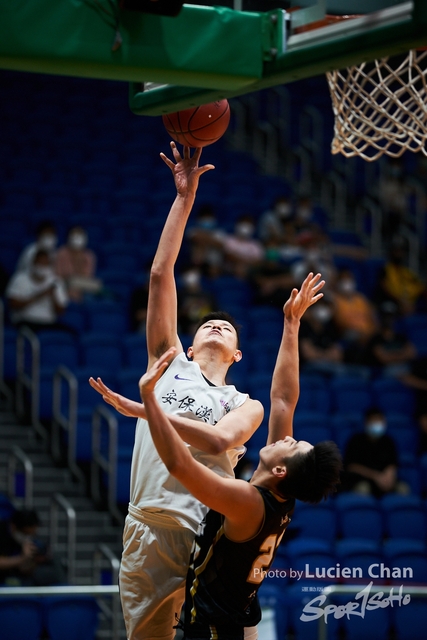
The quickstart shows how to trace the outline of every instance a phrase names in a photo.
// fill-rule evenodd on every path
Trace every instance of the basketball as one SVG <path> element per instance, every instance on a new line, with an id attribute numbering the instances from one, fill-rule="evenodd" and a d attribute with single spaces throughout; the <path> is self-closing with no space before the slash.
<path id="1" fill-rule="evenodd" d="M 204 147 L 214 143 L 221 138 L 227 129 L 230 119 L 230 109 L 227 99 L 218 101 L 162 116 L 163 122 L 167 131 L 173 140 L 183 145 L 191 147 Z"/>

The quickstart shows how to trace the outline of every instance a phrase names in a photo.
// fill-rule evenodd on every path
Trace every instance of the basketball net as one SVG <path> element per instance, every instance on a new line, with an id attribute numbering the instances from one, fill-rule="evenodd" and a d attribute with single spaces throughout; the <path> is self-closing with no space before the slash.
<path id="1" fill-rule="evenodd" d="M 412 50 L 404 57 L 388 57 L 326 74 L 330 91 L 335 119 L 334 136 L 331 149 L 333 154 L 341 153 L 347 157 L 359 156 L 368 161 L 373 161 L 385 154 L 395 158 L 400 156 L 407 150 L 427 154 L 427 50 Z"/>

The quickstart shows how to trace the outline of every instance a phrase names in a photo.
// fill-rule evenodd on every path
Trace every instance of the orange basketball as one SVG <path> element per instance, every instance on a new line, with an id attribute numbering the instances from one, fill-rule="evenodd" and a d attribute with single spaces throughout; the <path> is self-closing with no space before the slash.
<path id="1" fill-rule="evenodd" d="M 163 122 L 171 138 L 180 144 L 191 147 L 204 147 L 217 141 L 226 132 L 230 118 L 230 108 L 227 100 L 223 99 L 212 103 L 169 114 L 163 116 Z"/>

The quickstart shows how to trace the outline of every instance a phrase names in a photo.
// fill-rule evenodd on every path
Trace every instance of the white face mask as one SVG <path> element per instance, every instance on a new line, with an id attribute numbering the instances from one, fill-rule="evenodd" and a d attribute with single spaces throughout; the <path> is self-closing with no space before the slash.
<path id="1" fill-rule="evenodd" d="M 200 277 L 199 273 L 195 272 L 189 272 L 185 273 L 182 277 L 182 279 L 185 285 L 190 286 L 194 286 L 200 283 Z"/>
<path id="2" fill-rule="evenodd" d="M 386 431 L 386 423 L 380 420 L 376 420 L 376 421 L 371 422 L 366 425 L 366 431 L 371 437 L 378 438 L 382 436 Z"/>
<path id="3" fill-rule="evenodd" d="M 76 233 L 73 233 L 69 236 L 68 241 L 69 246 L 75 249 L 82 249 L 86 247 L 87 243 L 87 235 L 84 233 L 78 232 L 74 232 Z"/>
<path id="4" fill-rule="evenodd" d="M 56 246 L 57 242 L 57 236 L 53 234 L 49 233 L 45 234 L 43 234 L 39 239 L 37 244 L 39 248 L 44 250 L 49 251 L 53 250 Z"/>
<path id="5" fill-rule="evenodd" d="M 319 305 L 321 306 L 315 306 L 313 309 L 313 315 L 315 319 L 323 323 L 325 323 L 329 321 L 332 317 L 332 310 L 328 307 L 324 305 Z"/>
<path id="6" fill-rule="evenodd" d="M 53 276 L 53 270 L 50 266 L 38 265 L 34 265 L 32 269 L 33 274 L 39 278 L 42 279 L 46 279 L 52 276 Z"/>
<path id="7" fill-rule="evenodd" d="M 254 225 L 248 222 L 241 222 L 236 225 L 235 230 L 237 235 L 241 237 L 248 238 L 252 236 L 254 231 Z"/>
<path id="8" fill-rule="evenodd" d="M 342 292 L 343 293 L 352 293 L 354 292 L 356 288 L 356 284 L 354 280 L 350 279 L 345 279 L 340 281 L 337 285 L 338 290 Z"/>

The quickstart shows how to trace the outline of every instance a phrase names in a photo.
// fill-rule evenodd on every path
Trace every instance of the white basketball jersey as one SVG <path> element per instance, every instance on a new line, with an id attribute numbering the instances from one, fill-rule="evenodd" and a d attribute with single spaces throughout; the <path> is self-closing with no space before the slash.
<path id="1" fill-rule="evenodd" d="M 131 505 L 138 508 L 161 512 L 175 518 L 183 526 L 190 528 L 196 532 L 199 524 L 207 512 L 207 508 L 195 499 L 181 483 L 171 476 L 159 456 L 153 442 L 147 421 L 142 419 L 137 420 L 131 472 Z M 188 360 L 185 354 L 181 353 L 172 362 L 155 386 L 155 395 L 162 409 L 167 413 L 204 422 L 215 428 L 215 424 L 230 411 L 242 405 L 249 396 L 238 392 L 233 385 L 211 386 L 203 376 L 198 364 Z M 241 446 L 224 453 L 215 455 L 206 453 L 187 445 L 194 458 L 221 476 L 233 477 L 233 469 L 239 458 L 245 453 L 245 447 Z"/>

